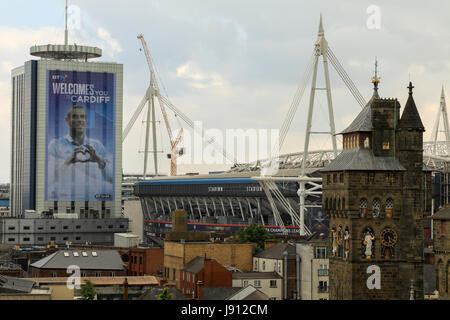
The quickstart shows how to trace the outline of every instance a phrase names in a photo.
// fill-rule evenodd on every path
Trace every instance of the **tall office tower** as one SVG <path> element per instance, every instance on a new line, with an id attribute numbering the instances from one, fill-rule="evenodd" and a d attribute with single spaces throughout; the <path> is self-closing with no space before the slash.
<path id="1" fill-rule="evenodd" d="M 100 219 L 121 217 L 122 126 L 123 70 L 123 64 L 98 62 L 89 62 L 90 59 L 101 57 L 103 51 L 99 48 L 67 44 L 67 37 L 65 45 L 48 45 L 31 47 L 30 54 L 41 59 L 27 61 L 24 65 L 12 70 L 12 155 L 11 178 L 11 217 L 22 218 L 28 210 L 51 215 L 72 213 L 71 217 Z"/>

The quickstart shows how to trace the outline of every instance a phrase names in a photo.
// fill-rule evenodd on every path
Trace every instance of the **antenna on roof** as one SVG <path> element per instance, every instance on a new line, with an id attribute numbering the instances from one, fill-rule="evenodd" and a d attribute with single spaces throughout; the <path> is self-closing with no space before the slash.
<path id="1" fill-rule="evenodd" d="M 67 47 L 68 43 L 68 0 L 66 0 L 65 15 L 65 44 Z"/>

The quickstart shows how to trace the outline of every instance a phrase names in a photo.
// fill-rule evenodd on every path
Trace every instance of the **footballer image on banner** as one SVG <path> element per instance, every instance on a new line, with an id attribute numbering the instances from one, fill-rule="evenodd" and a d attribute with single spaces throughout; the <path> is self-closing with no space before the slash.
<path id="1" fill-rule="evenodd" d="M 75 201 L 114 200 L 115 121 L 115 74 L 107 73 L 64 71 L 48 71 L 47 129 L 46 134 L 47 149 L 46 154 L 46 200 L 55 201 Z"/>

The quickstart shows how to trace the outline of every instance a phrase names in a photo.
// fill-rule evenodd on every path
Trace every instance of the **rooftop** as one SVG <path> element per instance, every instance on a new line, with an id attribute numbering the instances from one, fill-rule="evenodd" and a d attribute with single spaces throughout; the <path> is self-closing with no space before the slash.
<path id="1" fill-rule="evenodd" d="M 296 254 L 296 250 L 295 246 L 288 243 L 281 243 L 273 246 L 255 255 L 255 257 L 261 258 L 265 258 L 274 259 L 280 260 L 284 258 L 284 254 L 283 256 L 284 251 L 287 251 L 289 256 L 295 255 Z"/>
<path id="2" fill-rule="evenodd" d="M 376 157 L 371 149 L 365 148 L 354 148 L 350 149 L 345 149 L 327 166 L 321 170 L 322 172 L 333 171 L 341 171 L 345 170 L 362 171 L 370 170 L 377 171 L 404 171 L 406 170 L 397 159 L 390 157 Z"/>
<path id="3" fill-rule="evenodd" d="M 84 280 L 88 280 L 93 283 L 94 286 L 102 286 L 123 285 L 125 278 L 126 278 L 129 286 L 155 286 L 160 284 L 157 278 L 153 276 L 117 276 L 115 277 L 81 277 L 81 283 L 84 284 Z M 55 284 L 62 283 L 66 283 L 68 279 L 67 277 L 43 277 L 41 278 L 27 278 L 27 280 L 32 280 L 41 285 L 51 283 Z"/>
<path id="4" fill-rule="evenodd" d="M 76 265 L 85 270 L 124 270 L 124 264 L 117 250 L 60 250 L 30 265 L 32 267 L 43 269 L 67 269 L 68 266 L 72 265 Z"/>
<path id="5" fill-rule="evenodd" d="M 232 279 L 277 279 L 281 279 L 281 277 L 278 273 L 274 272 L 234 272 L 236 273 L 232 273 Z"/>

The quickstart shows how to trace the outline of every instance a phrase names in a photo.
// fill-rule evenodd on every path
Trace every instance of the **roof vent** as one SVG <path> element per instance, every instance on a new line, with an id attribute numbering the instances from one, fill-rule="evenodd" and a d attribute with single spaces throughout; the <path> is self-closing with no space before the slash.
<path id="1" fill-rule="evenodd" d="M 92 256 L 97 257 L 98 256 L 97 252 L 93 251 L 92 254 Z"/>
<path id="2" fill-rule="evenodd" d="M 89 256 L 88 255 L 87 252 L 82 252 L 82 256 L 85 257 Z"/>
<path id="3" fill-rule="evenodd" d="M 73 256 L 76 257 L 80 256 L 79 255 L 79 253 L 77 252 L 73 252 Z"/>
<path id="4" fill-rule="evenodd" d="M 68 252 L 64 252 L 64 256 L 67 257 L 69 257 L 69 253 Z"/>

